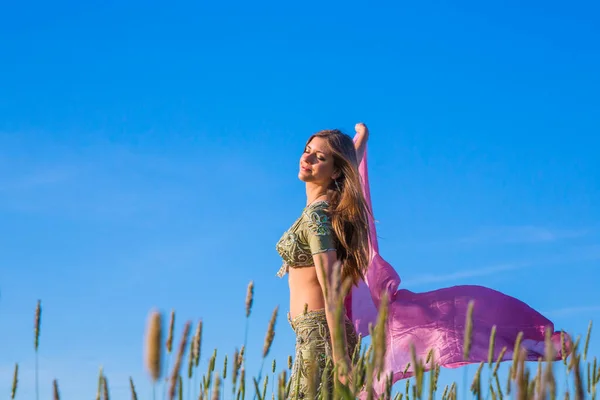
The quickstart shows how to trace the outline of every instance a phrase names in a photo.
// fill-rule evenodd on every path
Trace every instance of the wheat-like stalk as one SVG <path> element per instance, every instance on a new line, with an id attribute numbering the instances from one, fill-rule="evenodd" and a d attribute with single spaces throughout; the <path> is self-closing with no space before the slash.
<path id="1" fill-rule="evenodd" d="M 167 355 L 166 359 L 165 368 L 164 397 L 166 397 L 167 393 L 167 382 L 169 378 L 168 374 L 170 359 L 171 359 L 173 343 L 174 330 L 176 317 L 175 311 L 173 308 L 170 313 L 170 317 L 169 324 L 165 346 L 167 351 Z"/>
<path id="2" fill-rule="evenodd" d="M 511 377 L 512 379 L 516 379 L 517 366 L 518 358 L 517 354 L 518 355 L 521 349 L 521 343 L 523 336 L 523 332 L 519 332 L 515 341 L 515 343 L 513 351 L 513 361 L 511 369 L 512 373 Z"/>
<path id="3" fill-rule="evenodd" d="M 386 324 L 388 313 L 389 298 L 387 292 L 385 292 L 381 299 L 378 317 L 373 337 L 374 355 L 374 369 L 379 372 L 383 370 L 386 350 Z"/>
<path id="4" fill-rule="evenodd" d="M 481 361 L 475 375 L 473 381 L 471 385 L 471 391 L 476 395 L 477 399 L 481 399 L 481 373 L 485 362 Z"/>
<path id="5" fill-rule="evenodd" d="M 198 367 L 201 355 L 202 334 L 203 326 L 203 321 L 199 320 L 194 337 L 193 351 L 194 353 L 194 363 L 196 367 Z"/>
<path id="6" fill-rule="evenodd" d="M 132 377 L 129 377 L 130 388 L 131 392 L 132 400 L 138 400 L 138 399 L 134 383 Z"/>
<path id="7" fill-rule="evenodd" d="M 592 328 L 592 321 L 590 321 L 588 327 L 585 344 L 584 348 L 583 359 L 585 361 L 587 361 L 587 357 Z"/>
<path id="8" fill-rule="evenodd" d="M 495 341 L 496 331 L 497 329 L 495 324 L 492 328 L 490 335 L 489 349 L 488 354 L 488 362 L 489 368 L 491 368 L 494 360 L 493 358 L 494 354 L 495 346 Z"/>
<path id="9" fill-rule="evenodd" d="M 185 325 L 180 344 L 178 351 L 177 357 L 175 363 L 171 376 L 168 400 L 173 400 L 175 396 L 177 381 L 178 376 L 179 376 L 185 350 L 187 346 L 188 338 L 191 326 L 191 322 L 189 320 Z"/>
<path id="10" fill-rule="evenodd" d="M 53 381 L 53 400 L 60 400 L 59 390 L 57 381 L 55 378 Z"/>
<path id="11" fill-rule="evenodd" d="M 195 337 L 193 337 L 191 343 L 190 350 L 188 353 L 188 362 L 187 375 L 190 382 L 193 375 L 193 370 L 195 363 L 195 357 L 194 355 L 195 351 L 194 346 L 195 348 Z"/>
<path id="12" fill-rule="evenodd" d="M 268 329 L 266 334 L 264 343 L 263 348 L 263 352 L 262 354 L 263 358 L 266 358 L 270 350 L 275 334 L 275 326 L 278 313 L 279 306 L 276 306 L 272 314 L 271 318 L 269 322 Z"/>
<path id="13" fill-rule="evenodd" d="M 201 356 L 202 333 L 203 327 L 203 322 L 201 318 L 197 325 L 195 334 L 193 339 L 192 348 L 192 353 L 194 365 L 197 369 L 198 368 Z M 197 383 L 196 377 L 197 373 L 194 377 L 194 394 L 196 393 Z"/>
<path id="14" fill-rule="evenodd" d="M 14 370 L 12 386 L 11 391 L 11 399 L 15 399 L 16 394 L 17 390 L 18 382 L 18 372 L 19 366 L 18 368 L 18 363 L 16 363 L 15 366 Z"/>
<path id="15" fill-rule="evenodd" d="M 567 351 L 565 339 L 565 335 L 563 331 L 560 332 L 561 353 L 562 360 L 565 367 L 567 366 Z"/>
<path id="16" fill-rule="evenodd" d="M 103 394 L 103 400 L 110 400 L 109 388 L 108 383 L 107 377 L 104 374 L 102 378 Z"/>
<path id="17" fill-rule="evenodd" d="M 215 376 L 215 383 L 213 392 L 212 396 L 212 400 L 220 400 L 221 379 L 218 373 L 216 373 Z"/>
<path id="18" fill-rule="evenodd" d="M 583 386 L 583 380 L 581 376 L 580 363 L 581 355 L 575 352 L 573 353 L 571 360 L 572 365 L 571 368 L 574 372 L 575 390 L 575 400 L 582 400 L 585 398 Z"/>
<path id="19" fill-rule="evenodd" d="M 504 346 L 501 351 L 496 361 L 496 362 L 492 375 L 496 376 L 500 365 L 507 350 L 507 348 L 508 347 Z"/>
<path id="20" fill-rule="evenodd" d="M 299 392 L 300 373 L 295 381 L 288 377 L 287 369 L 276 375 L 278 360 L 273 358 L 269 373 L 261 380 L 260 375 L 273 343 L 279 306 L 275 307 L 269 323 L 263 346 L 261 367 L 258 379 L 252 379 L 258 400 L 279 399 L 290 400 L 307 396 L 320 400 L 347 400 L 359 397 L 366 392 L 366 399 L 375 399 L 373 380 L 377 379 L 382 392 L 376 394 L 381 400 L 420 400 L 437 398 L 440 371 L 439 354 L 430 348 L 424 360 L 417 356 L 415 345 L 411 346 L 410 362 L 404 368 L 404 379 L 412 366 L 413 379 L 405 379 L 406 387 L 405 392 L 392 393 L 394 376 L 383 370 L 382 359 L 386 351 L 384 326 L 387 319 L 387 296 L 383 295 L 378 307 L 380 312 L 375 326 L 369 326 L 371 345 L 363 350 L 360 341 L 352 355 L 353 369 L 340 381 L 343 364 L 335 363 L 328 356 L 323 369 L 319 370 L 316 355 L 298 354 L 298 362 L 314 373 L 304 376 L 303 392 Z M 584 344 L 579 336 L 574 345 L 565 333 L 561 332 L 560 349 L 552 343 L 552 329 L 546 328 L 544 357 L 538 358 L 537 367 L 532 373 L 526 366 L 529 346 L 521 346 L 524 337 L 521 331 L 517 337 L 505 391 L 501 385 L 498 373 L 499 366 L 508 348 L 503 346 L 495 361 L 496 325 L 491 328 L 487 358 L 480 362 L 471 384 L 471 390 L 477 399 L 482 399 L 483 391 L 487 391 L 486 400 L 502 400 L 507 396 L 519 400 L 571 398 L 568 385 L 572 375 L 575 400 L 596 399 L 600 373 L 596 359 L 581 363 L 587 356 L 592 326 L 591 321 Z M 228 372 L 232 375 L 232 400 L 245 400 L 246 382 L 244 363 L 245 345 L 238 352 L 237 347 L 232 356 L 225 354 L 222 371 L 216 367 L 217 348 L 210 359 L 208 371 L 201 383 L 199 400 L 221 400 Z M 192 322 L 186 323 L 172 373 L 166 374 L 170 383 L 168 400 L 173 400 L 176 393 L 183 400 L 183 377 L 180 373 L 186 348 L 191 343 L 188 368 L 188 377 L 199 377 L 189 371 L 198 368 L 202 327 L 200 319 L 192 341 L 188 341 Z M 161 381 L 164 371 L 161 367 L 162 339 L 162 315 L 157 311 L 152 311 L 149 315 L 145 337 L 145 365 L 153 382 Z M 562 364 L 566 364 L 566 392 L 558 393 L 553 368 L 558 350 L 562 354 Z M 469 358 L 471 336 L 473 329 L 473 302 L 470 302 L 465 327 L 465 350 L 463 357 Z M 100 366 L 96 400 L 109 400 L 108 381 Z M 445 387 L 441 396 L 441 400 L 457 400 L 457 385 L 453 383 Z M 39 347 L 39 326 L 41 318 L 41 301 L 36 309 L 34 347 L 36 354 Z M 10 399 L 15 400 L 19 381 L 19 363 L 14 368 Z M 488 385 L 482 386 L 482 370 L 487 362 L 490 375 Z M 334 310 L 337 324 L 341 323 L 339 297 L 336 297 Z M 129 376 L 129 383 L 132 400 L 138 399 L 133 379 Z M 53 379 L 53 399 L 59 399 L 58 381 Z M 292 356 L 288 356 L 288 369 L 294 369 Z M 335 283 L 329 287 L 329 293 L 333 295 L 335 286 L 340 287 Z M 338 294 L 344 294 L 347 289 L 345 282 Z M 172 340 L 166 351 L 172 351 Z M 429 386 L 427 393 L 426 378 Z"/>
<path id="21" fill-rule="evenodd" d="M 247 292 L 245 302 L 245 314 L 246 316 L 245 321 L 244 342 L 242 348 L 242 352 L 247 345 L 248 336 L 249 330 L 249 317 L 251 313 L 252 309 L 254 294 L 254 285 L 253 281 L 250 281 L 247 288 Z M 242 364 L 245 365 L 245 360 L 242 356 Z"/>
<path id="22" fill-rule="evenodd" d="M 247 288 L 247 293 L 245 303 L 246 316 L 247 318 L 250 316 L 252 308 L 253 303 L 254 289 L 254 285 L 253 281 L 250 281 Z"/>
<path id="23" fill-rule="evenodd" d="M 472 299 L 468 304 L 464 337 L 464 346 L 463 357 L 465 361 L 469 359 L 471 344 L 471 338 L 473 326 L 472 315 L 473 314 L 474 302 Z"/>
<path id="24" fill-rule="evenodd" d="M 103 368 L 101 365 L 99 368 L 98 382 L 97 389 L 96 400 L 101 400 L 102 392 L 102 384 L 103 372 Z"/>
<path id="25" fill-rule="evenodd" d="M 180 374 L 178 377 L 178 387 L 177 391 L 178 395 L 178 400 L 183 400 L 183 380 Z"/>
<path id="26" fill-rule="evenodd" d="M 36 307 L 34 321 L 34 339 L 35 361 L 35 379 L 36 395 L 36 399 L 39 400 L 39 359 L 38 355 L 39 343 L 41 324 L 41 311 L 42 313 L 41 304 L 41 300 L 38 300 Z"/>
<path id="27" fill-rule="evenodd" d="M 240 386 L 238 394 L 242 393 L 241 394 L 243 399 L 245 396 L 245 386 L 246 380 L 245 375 L 246 377 L 245 369 L 246 368 L 242 367 L 240 373 Z"/>
<path id="28" fill-rule="evenodd" d="M 166 349 L 168 354 L 171 354 L 172 350 L 175 321 L 175 310 L 171 310 L 170 317 L 169 327 L 167 339 L 165 345 L 166 345 Z"/>
<path id="29" fill-rule="evenodd" d="M 154 385 L 161 378 L 161 360 L 162 326 L 162 316 L 160 312 L 156 311 L 152 311 L 149 316 L 146 334 L 146 344 L 145 348 L 146 362 L 146 366 Z"/>
<path id="30" fill-rule="evenodd" d="M 235 395 L 239 370 L 239 369 L 241 365 L 241 361 L 239 353 L 237 349 L 237 347 L 234 352 L 234 355 L 232 361 L 232 368 L 231 372 L 232 384 L 232 395 Z"/>

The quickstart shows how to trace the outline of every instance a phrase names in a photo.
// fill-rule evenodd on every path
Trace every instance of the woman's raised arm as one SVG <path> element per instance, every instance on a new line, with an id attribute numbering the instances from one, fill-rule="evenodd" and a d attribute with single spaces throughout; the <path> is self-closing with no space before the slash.
<path id="1" fill-rule="evenodd" d="M 364 156 L 365 150 L 369 135 L 369 131 L 367 127 L 364 123 L 357 123 L 355 126 L 356 135 L 355 146 L 357 157 L 358 164 L 359 166 Z"/>

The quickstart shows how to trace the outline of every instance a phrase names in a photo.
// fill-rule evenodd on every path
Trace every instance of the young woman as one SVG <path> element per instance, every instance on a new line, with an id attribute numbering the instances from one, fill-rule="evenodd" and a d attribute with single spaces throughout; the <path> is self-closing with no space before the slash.
<path id="1" fill-rule="evenodd" d="M 357 124 L 354 140 L 338 130 L 321 131 L 309 138 L 299 164 L 299 178 L 306 184 L 307 204 L 301 215 L 277 243 L 277 249 L 284 261 L 279 277 L 289 273 L 290 299 L 290 322 L 296 334 L 296 354 L 291 378 L 291 399 L 299 383 L 299 398 L 307 398 L 311 387 L 318 391 L 323 382 L 332 387 L 331 373 L 324 382 L 321 378 L 328 359 L 335 365 L 348 365 L 357 343 L 357 333 L 367 337 L 369 324 L 375 324 L 383 293 L 390 299 L 385 329 L 386 351 L 384 358 L 384 372 L 375 380 L 373 388 L 376 394 L 384 390 L 386 377 L 391 374 L 393 382 L 413 376 L 410 350 L 413 345 L 418 359 L 425 361 L 432 349 L 434 359 L 439 366 L 454 368 L 467 364 L 488 361 L 490 334 L 494 332 L 493 360 L 503 354 L 503 362 L 514 358 L 512 350 L 518 337 L 527 360 L 534 361 L 545 357 L 545 338 L 548 331 L 554 348 L 553 360 L 559 361 L 571 351 L 571 339 L 568 334 L 555 330 L 552 322 L 522 301 L 486 287 L 473 285 L 461 285 L 418 293 L 400 287 L 400 275 L 380 255 L 372 211 L 367 164 L 367 140 L 370 133 L 364 124 Z M 332 277 L 339 275 L 356 283 L 345 300 L 345 324 L 335 324 L 334 310 L 338 299 L 324 295 Z M 469 312 L 473 322 L 468 355 L 465 359 L 465 320 Z"/>
<path id="2" fill-rule="evenodd" d="M 299 398 L 305 398 L 311 386 L 309 381 L 316 378 L 312 386 L 314 390 L 319 390 L 322 374 L 328 360 L 334 361 L 328 370 L 341 362 L 348 366 L 357 342 L 357 335 L 353 324 L 345 314 L 345 324 L 336 324 L 334 312 L 338 299 L 330 293 L 338 293 L 332 285 L 332 277 L 338 275 L 340 283 L 348 280 L 356 284 L 363 278 L 370 261 L 368 209 L 362 189 L 358 170 L 368 137 L 368 128 L 360 122 L 356 127 L 355 140 L 338 130 L 325 130 L 312 135 L 308 140 L 300 160 L 298 178 L 306 184 L 306 206 L 300 216 L 282 236 L 276 247 L 284 262 L 278 274 L 280 278 L 289 273 L 290 301 L 290 322 L 296 334 L 296 355 L 291 377 L 291 399 L 295 394 L 295 389 L 299 384 Z M 332 377 L 330 373 L 327 381 L 332 389 Z M 341 339 L 341 343 L 336 342 L 336 337 Z"/>

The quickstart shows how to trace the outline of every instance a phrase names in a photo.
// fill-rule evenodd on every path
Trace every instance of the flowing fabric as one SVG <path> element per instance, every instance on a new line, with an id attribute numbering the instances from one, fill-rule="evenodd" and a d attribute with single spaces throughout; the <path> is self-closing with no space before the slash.
<path id="1" fill-rule="evenodd" d="M 384 294 L 388 293 L 389 309 L 386 327 L 386 350 L 384 366 L 385 372 L 373 387 L 378 395 L 384 391 L 385 377 L 393 373 L 393 382 L 413 376 L 412 366 L 404 373 L 407 364 L 411 362 L 411 344 L 415 346 L 417 359 L 425 360 L 431 348 L 436 361 L 441 367 L 454 368 L 467 364 L 487 361 L 492 327 L 496 325 L 494 360 L 498 358 L 503 347 L 508 348 L 502 360 L 512 360 L 514 346 L 519 332 L 523 332 L 522 346 L 527 352 L 527 360 L 536 361 L 545 354 L 545 330 L 550 327 L 557 361 L 561 359 L 561 332 L 555 332 L 553 323 L 523 302 L 500 292 L 481 286 L 457 286 L 419 293 L 399 288 L 401 281 L 399 276 L 392 266 L 380 256 L 374 220 L 370 215 L 370 247 L 372 258 L 364 280 L 352 290 L 345 303 L 347 314 L 354 324 L 357 332 L 364 337 L 369 335 L 369 324 L 375 325 L 380 304 Z M 467 361 L 463 359 L 465 325 L 468 306 L 470 300 L 474 301 L 470 356 Z M 367 163 L 367 149 L 359 167 L 364 194 L 369 208 L 372 212 Z M 570 343 L 570 337 L 565 334 L 565 342 Z"/>

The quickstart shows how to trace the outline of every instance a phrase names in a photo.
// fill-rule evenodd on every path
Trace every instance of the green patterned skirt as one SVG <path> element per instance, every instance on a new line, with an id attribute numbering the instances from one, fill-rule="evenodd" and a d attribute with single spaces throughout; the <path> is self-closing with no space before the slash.
<path id="1" fill-rule="evenodd" d="M 313 396 L 324 390 L 328 390 L 331 399 L 333 388 L 333 355 L 330 334 L 324 309 L 306 312 L 289 321 L 296 335 L 296 346 L 294 363 L 289 381 L 290 387 L 288 399 L 307 399 L 312 396 L 309 392 L 314 389 Z M 358 338 L 354 327 L 350 320 L 346 318 L 345 323 L 347 350 L 351 359 L 358 342 Z M 298 395 L 296 398 L 296 388 L 298 388 Z M 312 386 L 310 379 L 314 379 Z"/>

